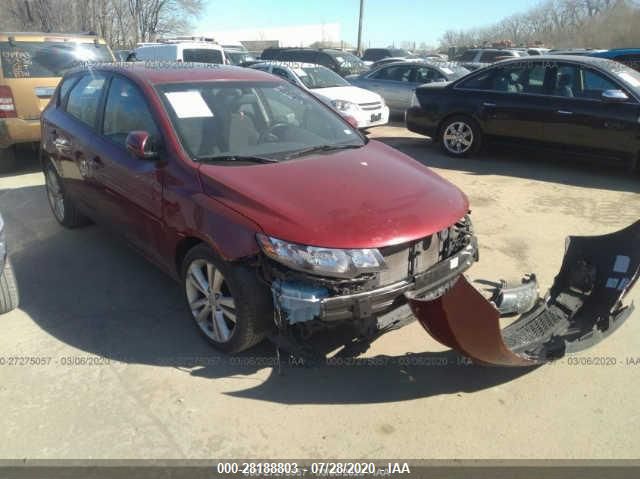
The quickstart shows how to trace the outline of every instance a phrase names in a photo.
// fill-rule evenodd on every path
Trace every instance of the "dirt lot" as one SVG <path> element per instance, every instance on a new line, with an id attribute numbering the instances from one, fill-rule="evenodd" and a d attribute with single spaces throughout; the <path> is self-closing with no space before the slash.
<path id="1" fill-rule="evenodd" d="M 234 361 L 217 354 L 202 340 L 184 310 L 178 286 L 98 226 L 69 232 L 58 226 L 49 211 L 35 160 L 29 159 L 24 171 L 0 179 L 0 210 L 4 216 L 22 298 L 21 309 L 0 318 L 0 356 L 36 357 L 48 365 L 0 365 L 0 458 L 361 458 L 636 458 L 640 456 L 640 312 L 636 312 L 617 333 L 581 357 L 607 357 L 615 366 L 578 366 L 565 360 L 532 370 L 469 367 L 458 362 L 458 357 L 431 340 L 416 323 L 380 338 L 366 354 L 387 365 L 363 367 L 283 368 L 282 374 L 268 365 L 274 349 L 265 343 Z M 371 134 L 413 156 L 462 188 L 469 195 L 481 248 L 481 260 L 469 274 L 474 278 L 513 278 L 535 270 L 545 290 L 560 266 L 566 235 L 607 233 L 631 223 L 640 217 L 640 180 L 613 168 L 583 164 L 541 153 L 503 152 L 496 148 L 473 160 L 452 160 L 401 127 L 384 127 Z M 101 357 L 102 364 L 72 365 L 73 358 Z M 637 366 L 627 365 L 628 358 L 635 358 Z M 640 287 L 633 298 L 640 299 Z"/>

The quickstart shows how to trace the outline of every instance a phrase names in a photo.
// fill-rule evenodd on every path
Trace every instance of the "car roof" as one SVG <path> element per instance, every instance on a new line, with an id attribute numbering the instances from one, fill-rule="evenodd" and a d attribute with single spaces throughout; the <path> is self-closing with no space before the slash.
<path id="1" fill-rule="evenodd" d="M 278 66 L 282 66 L 290 68 L 317 68 L 319 67 L 326 68 L 321 65 L 310 63 L 291 61 L 270 60 L 261 61 L 255 65 L 261 64 Z"/>
<path id="2" fill-rule="evenodd" d="M 618 63 L 609 60 L 592 56 L 580 55 L 564 55 L 560 54 L 556 55 L 552 54 L 547 54 L 543 55 L 523 57 L 511 58 L 503 60 L 493 65 L 502 65 L 510 63 L 528 62 L 550 61 L 560 61 L 589 64 L 594 66 L 601 65 L 603 61 L 610 62 L 614 65 Z"/>
<path id="3" fill-rule="evenodd" d="M 618 48 L 614 49 L 600 51 L 596 51 L 589 54 L 590 56 L 606 58 L 612 57 L 620 55 L 631 54 L 640 54 L 640 48 Z"/>
<path id="4" fill-rule="evenodd" d="M 255 69 L 226 65 L 209 64 L 182 62 L 176 62 L 169 65 L 164 61 L 157 62 L 146 61 L 142 62 L 129 62 L 101 63 L 97 65 L 91 65 L 73 70 L 69 73 L 84 71 L 96 71 L 115 72 L 143 83 L 153 84 L 172 83 L 186 83 L 212 81 L 256 81 L 285 82 L 269 74 Z"/>

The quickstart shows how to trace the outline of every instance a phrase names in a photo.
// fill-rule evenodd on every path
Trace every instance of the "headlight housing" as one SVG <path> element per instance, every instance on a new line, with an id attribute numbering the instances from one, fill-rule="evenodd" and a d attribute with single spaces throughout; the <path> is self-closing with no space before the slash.
<path id="1" fill-rule="evenodd" d="M 270 258 L 292 269 L 316 275 L 343 278 L 351 278 L 364 273 L 381 271 L 387 268 L 381 253 L 376 249 L 336 249 L 301 245 L 266 236 L 261 234 L 257 234 L 257 240 L 263 251 Z"/>
<path id="2" fill-rule="evenodd" d="M 359 107 L 355 103 L 344 100 L 332 100 L 331 103 L 333 107 L 339 111 L 344 112 L 358 110 Z"/>

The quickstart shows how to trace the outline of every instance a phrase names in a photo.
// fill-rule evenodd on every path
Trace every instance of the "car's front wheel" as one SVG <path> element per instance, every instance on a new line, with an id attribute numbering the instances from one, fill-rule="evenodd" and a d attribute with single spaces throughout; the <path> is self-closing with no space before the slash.
<path id="1" fill-rule="evenodd" d="M 19 301 L 19 296 L 12 265 L 9 259 L 7 258 L 3 271 L 0 271 L 0 314 L 6 313 L 18 307 Z"/>
<path id="2" fill-rule="evenodd" d="M 61 180 L 55 168 L 51 162 L 47 161 L 44 172 L 45 174 L 45 185 L 49 204 L 52 212 L 57 221 L 63 226 L 67 228 L 74 228 L 88 224 L 89 220 L 80 213 L 66 193 Z"/>
<path id="3" fill-rule="evenodd" d="M 187 255 L 183 263 L 182 274 L 185 294 L 188 310 L 200 331 L 218 349 L 227 353 L 236 353 L 247 349 L 263 340 L 270 328 L 274 327 L 272 298 L 269 288 L 259 280 L 255 270 L 243 264 L 229 263 L 219 258 L 207 245 L 202 244 L 193 248 Z"/>
<path id="4" fill-rule="evenodd" d="M 445 121 L 440 131 L 440 142 L 444 152 L 453 157 L 467 157 L 477 152 L 480 148 L 482 140 L 482 132 L 478 124 L 471 118 L 464 116 L 454 116 Z"/>

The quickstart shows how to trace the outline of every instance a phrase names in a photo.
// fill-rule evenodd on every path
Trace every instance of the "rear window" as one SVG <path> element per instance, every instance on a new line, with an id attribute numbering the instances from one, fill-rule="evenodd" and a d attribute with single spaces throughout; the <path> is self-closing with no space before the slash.
<path id="1" fill-rule="evenodd" d="M 223 59 L 222 54 L 219 50 L 211 49 L 183 49 L 183 61 L 186 62 L 212 63 L 217 64 L 223 64 Z"/>
<path id="2" fill-rule="evenodd" d="M 23 42 L 17 41 L 12 44 L 8 42 L 0 42 L 0 62 L 2 66 L 2 70 L 4 78 L 24 78 L 59 77 L 63 75 L 66 70 L 83 64 L 87 62 L 112 62 L 113 58 L 106 45 L 96 45 L 92 43 L 57 42 Z"/>

